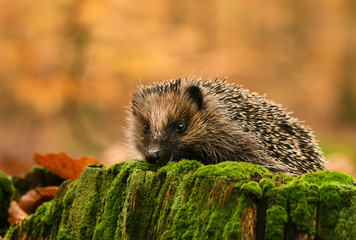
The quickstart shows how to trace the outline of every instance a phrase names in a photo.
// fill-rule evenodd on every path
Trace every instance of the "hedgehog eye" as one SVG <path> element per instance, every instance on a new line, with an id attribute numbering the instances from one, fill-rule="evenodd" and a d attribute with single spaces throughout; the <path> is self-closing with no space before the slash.
<path id="1" fill-rule="evenodd" d="M 145 133 L 143 134 L 149 134 L 150 130 L 150 126 L 149 123 L 146 123 L 144 126 L 143 132 Z"/>
<path id="2" fill-rule="evenodd" d="M 186 128 L 186 126 L 184 122 L 182 121 L 180 122 L 178 122 L 176 129 L 177 133 L 181 133 L 180 134 L 184 132 Z"/>

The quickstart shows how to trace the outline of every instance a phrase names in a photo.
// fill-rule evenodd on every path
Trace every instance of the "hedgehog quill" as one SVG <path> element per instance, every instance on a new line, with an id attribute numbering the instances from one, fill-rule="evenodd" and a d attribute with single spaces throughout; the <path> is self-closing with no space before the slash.
<path id="1" fill-rule="evenodd" d="M 279 172 L 291 174 L 299 174 L 324 169 L 325 161 L 320 149 L 317 145 L 314 136 L 308 128 L 302 125 L 300 121 L 293 117 L 280 106 L 260 95 L 238 86 L 230 84 L 224 80 L 178 79 L 141 87 L 138 92 L 132 93 L 132 104 L 128 119 L 127 137 L 129 145 L 140 157 L 145 158 L 148 163 L 164 165 L 171 161 L 178 161 L 182 159 L 198 160 L 204 164 L 214 164 L 224 161 L 242 161 L 260 165 L 274 173 Z"/>

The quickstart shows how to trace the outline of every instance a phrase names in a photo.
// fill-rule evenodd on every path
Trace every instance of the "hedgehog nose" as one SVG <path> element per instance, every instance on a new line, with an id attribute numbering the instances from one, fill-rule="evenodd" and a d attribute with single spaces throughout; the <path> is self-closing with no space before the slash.
<path id="1" fill-rule="evenodd" d="M 146 155 L 146 160 L 147 162 L 152 164 L 153 163 L 159 163 L 159 149 L 157 148 L 153 148 L 149 149 Z"/>

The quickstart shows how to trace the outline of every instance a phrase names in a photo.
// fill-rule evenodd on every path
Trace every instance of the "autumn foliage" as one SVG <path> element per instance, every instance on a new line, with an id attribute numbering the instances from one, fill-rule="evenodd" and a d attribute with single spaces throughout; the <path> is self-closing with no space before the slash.
<path id="1" fill-rule="evenodd" d="M 60 177 L 64 179 L 69 179 L 74 180 L 79 177 L 81 173 L 83 168 L 90 164 L 100 164 L 94 158 L 88 157 L 82 157 L 75 159 L 70 158 L 66 153 L 60 152 L 61 153 L 49 154 L 42 155 L 35 153 L 34 156 L 34 160 L 37 164 L 42 166 L 49 170 Z"/>
<path id="2" fill-rule="evenodd" d="M 35 153 L 33 159 L 38 166 L 44 167 L 43 171 L 33 171 L 30 178 L 28 173 L 26 177 L 15 177 L 14 182 L 18 192 L 13 196 L 17 196 L 11 203 L 8 212 L 8 221 L 11 225 L 19 221 L 28 217 L 28 215 L 34 213 L 39 206 L 45 202 L 53 199 L 56 195 L 59 186 L 46 186 L 50 183 L 45 181 L 49 179 L 47 177 L 41 178 L 40 174 L 44 171 L 52 174 L 52 173 L 64 180 L 74 180 L 79 177 L 83 169 L 90 164 L 98 164 L 96 159 L 89 157 L 82 157 L 75 159 L 71 158 L 66 154 L 62 152 L 58 153 L 54 153 L 41 155 L 42 154 Z M 24 193 L 22 194 L 23 185 L 29 185 L 34 186 Z M 32 176 L 37 175 L 39 176 Z"/>

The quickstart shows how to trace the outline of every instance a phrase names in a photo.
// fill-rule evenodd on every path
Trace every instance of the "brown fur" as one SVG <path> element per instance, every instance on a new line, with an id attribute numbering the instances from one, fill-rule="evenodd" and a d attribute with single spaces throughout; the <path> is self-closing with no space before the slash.
<path id="1" fill-rule="evenodd" d="M 141 88 L 140 92 L 134 93 L 132 107 L 129 117 L 129 127 L 127 133 L 129 145 L 138 153 L 139 157 L 147 157 L 152 148 L 159 153 L 157 163 L 163 165 L 170 161 L 178 161 L 183 158 L 190 159 L 195 159 L 205 164 L 213 164 L 224 161 L 244 161 L 260 165 L 274 172 L 282 172 L 295 174 L 323 168 L 322 163 L 322 157 L 316 148 L 319 159 L 315 166 L 304 169 L 297 167 L 300 165 L 290 164 L 285 158 L 277 159 L 266 147 L 266 142 L 262 136 L 267 130 L 262 133 L 256 132 L 253 127 L 249 128 L 248 123 L 251 120 L 245 121 L 242 116 L 237 119 L 234 109 L 234 99 L 248 98 L 250 93 L 243 90 L 238 96 L 238 88 L 220 81 L 207 81 L 203 82 L 195 79 L 182 81 L 178 80 Z M 178 133 L 177 127 L 182 121 L 186 127 L 184 133 Z M 198 88 L 202 97 L 201 106 L 197 92 Z M 145 129 L 145 125 L 149 125 L 149 133 Z M 275 139 L 275 144 L 282 140 Z M 259 121 L 255 122 L 256 127 Z"/>

